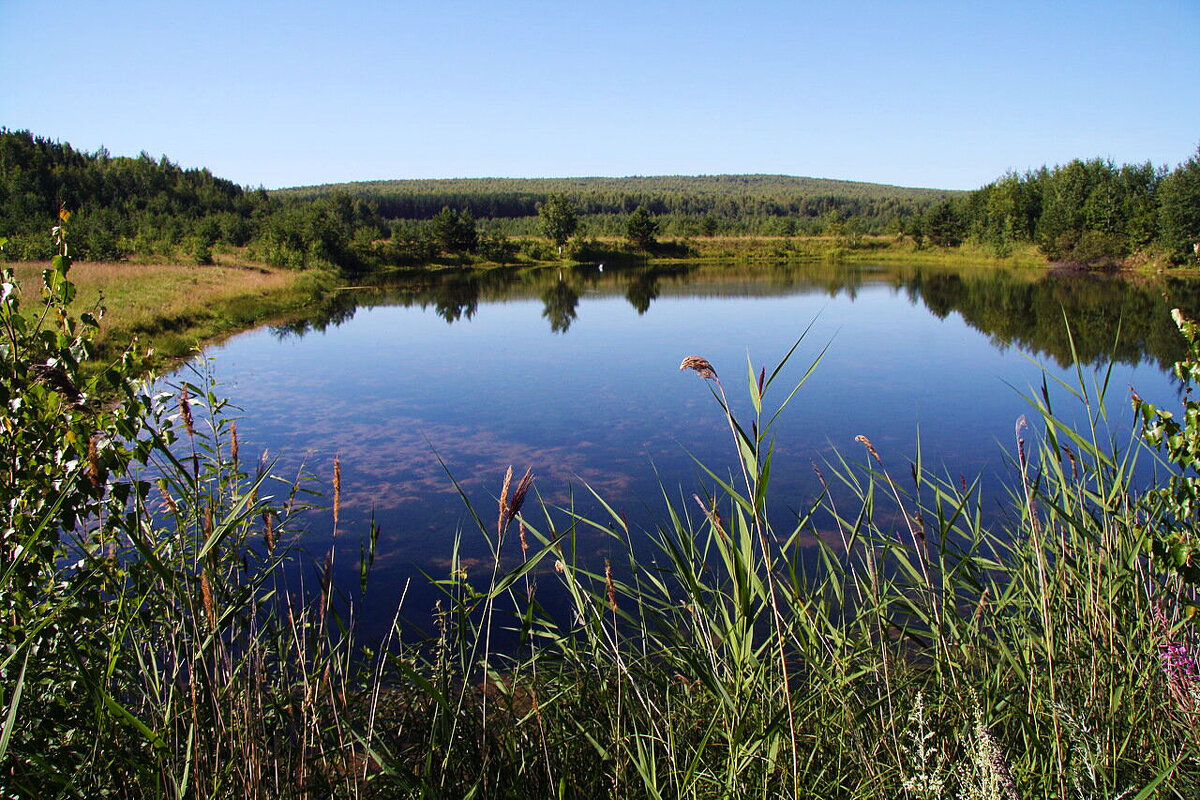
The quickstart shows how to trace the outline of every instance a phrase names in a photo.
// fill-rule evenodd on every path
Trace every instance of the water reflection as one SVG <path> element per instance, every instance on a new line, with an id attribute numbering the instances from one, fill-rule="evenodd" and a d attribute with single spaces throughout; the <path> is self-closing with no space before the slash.
<path id="1" fill-rule="evenodd" d="M 572 321 L 576 318 L 579 295 L 567 282 L 560 277 L 555 283 L 543 292 L 541 298 L 544 305 L 542 316 L 549 320 L 551 331 L 555 333 L 566 333 L 569 329 Z"/>
<path id="2" fill-rule="evenodd" d="M 778 384 L 797 382 L 811 357 L 832 341 L 819 367 L 778 423 L 771 488 L 775 513 L 792 516 L 824 491 L 812 469 L 863 455 L 854 437 L 865 434 L 897 470 L 919 450 L 929 467 L 957 481 L 978 479 L 987 510 L 1002 509 L 1014 421 L 1031 411 L 1017 392 L 1040 384 L 1043 374 L 1029 359 L 1067 364 L 1072 350 L 1063 317 L 1071 321 L 1075 349 L 1084 362 L 1103 362 L 1110 352 L 1126 364 L 1112 370 L 1113 387 L 1132 385 L 1146 398 L 1168 400 L 1175 389 L 1161 368 L 1182 356 L 1182 342 L 1169 318 L 1172 305 L 1200 313 L 1198 285 L 1171 277 L 919 267 L 691 263 L 637 268 L 589 267 L 412 273 L 369 288 L 333 292 L 306 318 L 228 340 L 214 356 L 218 374 L 243 412 L 243 448 L 280 454 L 279 474 L 328 473 L 335 456 L 342 463 L 342 531 L 367 530 L 372 520 L 383 529 L 376 567 L 380 586 L 393 587 L 423 571 L 441 577 L 453 552 L 467 564 L 489 556 L 463 500 L 480 509 L 496 508 L 496 492 L 509 465 L 534 467 L 537 497 L 552 509 L 607 519 L 592 490 L 637 531 L 659 524 L 664 493 L 690 507 L 692 493 L 717 490 L 697 461 L 728 477 L 736 468 L 727 423 L 704 385 L 677 370 L 681 357 L 697 352 L 712 361 L 734 389 L 750 355 L 754 372 L 773 365 L 815 318 L 814 330 Z M 575 546 L 596 563 L 616 556 L 604 532 L 579 530 Z M 1120 396 L 1108 403 L 1115 430 L 1128 437 L 1129 407 Z M 303 543 L 317 553 L 328 547 L 327 526 L 317 516 Z M 746 394 L 731 392 L 735 412 L 749 414 Z M 1075 372 L 1050 365 L 1050 375 L 1071 383 Z M 427 609 L 432 600 L 416 598 L 414 608 Z"/>
<path id="3" fill-rule="evenodd" d="M 481 303 L 539 298 L 551 332 L 566 334 L 579 316 L 580 296 L 622 296 L 639 315 L 648 314 L 659 297 L 779 296 L 818 293 L 854 299 L 864 285 L 886 284 L 941 318 L 955 313 L 1001 348 L 1016 346 L 1051 358 L 1062 367 L 1073 363 L 1072 347 L 1082 363 L 1093 364 L 1112 358 L 1131 365 L 1148 360 L 1165 368 L 1183 356 L 1183 345 L 1168 312 L 1175 306 L 1194 316 L 1200 313 L 1200 282 L 1169 276 L 1133 276 L 1075 271 L 1011 270 L 993 268 L 951 269 L 931 266 L 743 265 L 679 264 L 648 267 L 609 267 L 603 271 L 594 266 L 540 269 L 501 269 L 479 272 L 453 270 L 396 276 L 373 287 L 333 293 L 306 317 L 274 327 L 276 335 L 293 336 L 344 324 L 360 308 L 388 305 L 431 307 L 449 324 L 472 319 Z M 1062 322 L 1070 320 L 1070 335 Z"/>

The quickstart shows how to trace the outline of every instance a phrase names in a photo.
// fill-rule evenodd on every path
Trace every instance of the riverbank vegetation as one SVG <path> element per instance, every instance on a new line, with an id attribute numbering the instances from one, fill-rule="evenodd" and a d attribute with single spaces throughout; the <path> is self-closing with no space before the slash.
<path id="1" fill-rule="evenodd" d="M 334 268 L 350 274 L 392 267 L 706 258 L 804 259 L 865 257 L 1057 262 L 1099 266 L 1196 264 L 1193 246 L 1200 238 L 1200 154 L 1175 167 L 1114 164 L 1099 158 L 1007 175 L 971 193 L 770 175 L 734 176 L 383 181 L 269 191 L 240 187 L 203 169 L 183 169 L 164 157 L 119 157 L 102 150 L 91 154 L 23 131 L 0 130 L 0 231 L 10 239 L 5 257 L 13 260 L 48 259 L 53 253 L 42 222 L 64 206 L 73 213 L 73 248 L 81 259 L 211 262 L 222 248 L 244 248 L 248 259 L 284 269 Z"/>
<path id="2" fill-rule="evenodd" d="M 729 461 L 706 470 L 706 488 L 664 487 L 657 526 L 635 531 L 618 511 L 591 519 L 538 502 L 535 470 L 505 477 L 492 512 L 474 508 L 469 535 L 487 542 L 493 558 L 483 565 L 458 562 L 433 579 L 442 599 L 434 609 L 408 607 L 403 588 L 371 585 L 375 530 L 339 530 L 340 463 L 318 466 L 332 477 L 328 518 L 309 514 L 304 480 L 280 479 L 271 465 L 240 452 L 238 429 L 202 361 L 190 379 L 156 395 L 138 380 L 141 356 L 133 350 L 86 374 L 99 319 L 73 310 L 78 298 L 61 225 L 40 297 L 6 273 L 0 303 L 0 391 L 6 406 L 0 456 L 0 782 L 4 795 L 50 797 L 956 797 L 1193 797 L 1200 788 L 1200 679 L 1196 668 L 1195 464 L 1200 415 L 1187 395 L 1182 415 L 1134 398 L 1141 427 L 1109 430 L 1103 381 L 1062 388 L 1089 412 L 1082 430 L 1059 422 L 1049 386 L 1033 392 L 1011 443 L 1010 496 L 1002 515 L 985 514 L 975 481 L 932 473 L 920 457 L 906 464 L 859 436 L 860 450 L 814 466 L 823 484 L 848 487 L 801 503 L 773 492 L 773 424 L 802 386 L 779 386 L 782 366 L 714 365 L 697 355 L 682 361 L 729 431 Z M 330 578 L 344 560 L 358 560 L 363 601 L 394 607 L 397 623 L 381 641 L 356 641 L 352 610 Z M 1200 374 L 1200 328 L 1175 315 L 1185 354 L 1177 376 L 1189 387 Z M 595 564 L 573 547 L 581 527 L 606 533 L 621 557 Z M 329 552 L 305 554 L 295 542 L 311 519 L 329 519 L 335 536 Z M 1137 463 L 1156 459 L 1160 481 L 1148 488 L 1134 484 Z M 820 351 L 802 339 L 787 357 L 820 369 Z M 732 404 L 725 393 L 740 382 L 749 396 Z M 117 402 L 95 402 L 101 384 Z"/>

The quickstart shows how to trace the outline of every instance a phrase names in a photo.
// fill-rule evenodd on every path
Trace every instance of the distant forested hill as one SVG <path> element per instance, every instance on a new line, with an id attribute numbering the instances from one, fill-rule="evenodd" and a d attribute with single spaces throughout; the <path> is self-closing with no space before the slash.
<path id="1" fill-rule="evenodd" d="M 370 202 L 384 218 L 398 220 L 429 220 L 444 207 L 469 210 L 477 220 L 534 220 L 539 205 L 551 194 L 568 196 L 585 218 L 592 218 L 591 233 L 619 232 L 620 217 L 641 206 L 662 219 L 664 234 L 687 235 L 707 216 L 720 233 L 816 233 L 830 221 L 847 223 L 862 232 L 879 232 L 893 219 L 920 214 L 933 203 L 966 193 L 781 175 L 716 175 L 712 176 L 658 176 L 515 179 L 502 178 L 375 181 L 289 188 L 271 193 L 283 200 L 307 200 L 340 192 Z M 525 233 L 522 225 L 501 225 L 508 232 Z"/>

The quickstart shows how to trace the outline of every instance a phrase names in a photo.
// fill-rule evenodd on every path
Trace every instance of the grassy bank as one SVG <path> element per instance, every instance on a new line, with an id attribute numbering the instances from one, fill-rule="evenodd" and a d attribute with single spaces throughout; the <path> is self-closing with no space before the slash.
<path id="1" fill-rule="evenodd" d="M 773 423 L 801 386 L 778 386 L 780 367 L 750 370 L 748 418 L 735 418 L 725 397 L 746 365 L 713 365 L 693 355 L 683 365 L 727 428 L 729 460 L 707 474 L 715 493 L 664 486 L 658 524 L 632 530 L 619 512 L 588 519 L 538 503 L 535 475 L 504 480 L 494 510 L 475 509 L 473 528 L 460 532 L 487 542 L 493 558 L 432 576 L 442 600 L 430 610 L 405 606 L 403 588 L 369 583 L 375 531 L 339 531 L 340 463 L 316 466 L 332 478 L 331 517 L 309 517 L 302 485 L 275 479 L 270 463 L 247 462 L 237 431 L 203 371 L 168 396 L 147 397 L 133 378 L 137 364 L 117 365 L 106 376 L 126 399 L 120 405 L 97 408 L 71 393 L 80 338 L 90 335 L 71 321 L 65 269 L 51 276 L 49 314 L 28 295 L 7 291 L 2 310 L 7 343 L 0 373 L 11 413 L 0 441 L 0 788 L 17 796 L 125 797 L 1194 797 L 1200 791 L 1200 678 L 1196 672 L 1193 477 L 1186 470 L 1200 437 L 1200 405 L 1181 417 L 1187 428 L 1145 406 L 1146 436 L 1105 432 L 1102 387 L 1073 387 L 1092 424 L 1066 429 L 1043 399 L 1033 398 L 1009 448 L 1011 496 L 999 515 L 985 514 L 977 485 L 901 462 L 860 436 L 861 449 L 817 466 L 822 481 L 850 489 L 799 506 L 772 488 Z M 334 564 L 358 560 L 367 601 L 395 608 L 397 623 L 382 641 L 356 641 L 352 613 L 333 582 Z M 332 550 L 308 555 L 289 545 L 314 519 L 331 519 Z M 573 549 L 580 526 L 612 536 L 614 562 L 592 560 Z M 1149 492 L 1131 481 L 1138 459 L 1161 457 L 1166 478 Z M 1191 352 L 1180 378 L 1194 382 L 1200 373 L 1199 331 L 1180 318 Z M 13 322 L 12 298 L 29 304 L 52 337 Z M 801 341 L 791 359 L 821 354 Z"/>
<path id="2" fill-rule="evenodd" d="M 116 354 L 135 336 L 168 360 L 185 356 L 200 343 L 211 342 L 306 306 L 335 284 L 335 278 L 330 272 L 284 270 L 227 256 L 212 265 L 124 262 L 75 262 L 69 274 L 78 291 L 74 306 L 86 310 L 101 304 L 105 309 L 104 321 L 96 339 L 103 353 Z M 25 285 L 36 286 L 48 262 L 14 264 L 14 273 Z"/>
<path id="3" fill-rule="evenodd" d="M 664 240 L 647 250 L 634 249 L 624 239 L 595 237 L 583 243 L 573 243 L 564 253 L 569 261 L 588 263 L 597 261 L 662 263 L 695 261 L 774 262 L 788 261 L 850 263 L 919 263 L 943 265 L 1025 267 L 1048 266 L 1045 258 L 1033 244 L 1011 246 L 1007 254 L 997 255 L 993 248 L 967 243 L 957 247 L 945 248 L 930 246 L 917 247 L 911 239 L 892 236 L 800 236 L 786 237 L 746 236 L 726 237 L 717 236 Z M 547 243 L 542 249 L 547 255 L 539 263 L 555 263 L 549 255 L 551 249 Z"/>

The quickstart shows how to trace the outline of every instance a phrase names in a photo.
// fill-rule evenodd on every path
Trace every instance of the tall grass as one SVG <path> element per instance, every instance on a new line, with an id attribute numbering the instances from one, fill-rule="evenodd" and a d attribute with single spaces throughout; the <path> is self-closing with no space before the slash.
<path id="1" fill-rule="evenodd" d="M 1191 797 L 1200 788 L 1193 677 L 1164 671 L 1160 652 L 1170 639 L 1182 654 L 1180 619 L 1192 594 L 1144 556 L 1145 519 L 1132 492 L 1132 475 L 1140 449 L 1135 430 L 1116 443 L 1105 433 L 1104 384 L 1072 387 L 1089 420 L 1079 431 L 1056 418 L 1047 387 L 1030 399 L 1034 425 L 1020 424 L 1013 447 L 1014 486 L 1006 517 L 989 523 L 976 487 L 932 476 L 918 457 L 901 480 L 865 436 L 863 461 L 842 460 L 821 470 L 823 478 L 850 491 L 829 491 L 780 529 L 767 512 L 772 446 L 769 424 L 794 393 L 769 410 L 766 401 L 780 370 L 749 375 L 753 421 L 735 418 L 711 363 L 694 356 L 683 363 L 714 384 L 719 411 L 729 423 L 738 479 L 708 473 L 721 488 L 718 497 L 664 498 L 664 522 L 653 532 L 631 531 L 617 512 L 602 520 L 542 513 L 519 521 L 542 549 L 520 552 L 520 566 L 504 574 L 505 522 L 489 534 L 497 567 L 481 590 L 456 572 L 443 584 L 451 598 L 432 656 L 403 668 L 424 712 L 401 717 L 407 746 L 375 751 L 380 760 L 420 789 L 444 796 L 814 797 Z M 610 531 L 630 560 L 623 570 L 579 561 L 569 546 L 579 528 Z M 503 655 L 487 652 L 502 597 L 525 646 Z M 569 608 L 556 618 L 537 605 L 536 581 L 557 580 L 570 598 Z M 654 552 L 637 541 L 650 533 Z M 553 573 L 535 566 L 553 558 Z"/>
<path id="2" fill-rule="evenodd" d="M 100 462 L 112 440 L 52 463 L 60 493 L 42 492 L 31 513 L 7 516 L 0 587 L 5 592 L 6 651 L 0 661 L 0 788 L 15 796 L 236 797 L 1194 797 L 1200 788 L 1199 686 L 1187 613 L 1197 598 L 1178 576 L 1146 553 L 1154 506 L 1139 502 L 1132 475 L 1144 451 L 1135 428 L 1114 442 L 1105 412 L 1106 377 L 1093 384 L 1081 371 L 1072 390 L 1087 419 L 1079 429 L 1061 422 L 1046 385 L 1033 395 L 1011 446 L 1012 492 L 1001 516 L 986 513 L 978 487 L 930 473 L 921 454 L 906 464 L 860 436 L 861 450 L 815 468 L 826 491 L 793 514 L 773 504 L 774 424 L 821 358 L 817 352 L 798 383 L 778 386 L 803 340 L 774 369 L 746 369 L 751 416 L 739 418 L 714 365 L 696 355 L 683 361 L 709 388 L 729 430 L 730 467 L 707 467 L 714 494 L 663 490 L 661 520 L 654 530 L 635 530 L 600 498 L 602 518 L 540 503 L 533 474 L 505 476 L 494 521 L 470 506 L 474 530 L 491 548 L 491 568 L 470 576 L 454 550 L 449 573 L 432 579 L 441 596 L 427 640 L 405 636 L 403 600 L 383 641 L 356 642 L 352 615 L 331 581 L 338 553 L 339 464 L 333 465 L 334 550 L 305 557 L 293 546 L 309 499 L 302 481 L 277 479 L 269 462 L 246 460 L 235 427 L 204 366 L 168 394 L 128 394 L 128 458 Z M 61 412 L 70 384 L 48 389 L 45 368 L 22 387 L 24 399 Z M 592 563 L 574 545 L 586 534 L 611 536 L 619 562 Z M 78 520 L 67 526 L 60 510 L 75 490 L 113 500 L 80 502 Z M 361 575 L 367 580 L 373 536 L 366 531 Z M 26 367 L 6 349 L 14 377 Z M 40 541 L 64 543 L 37 555 Z"/>

